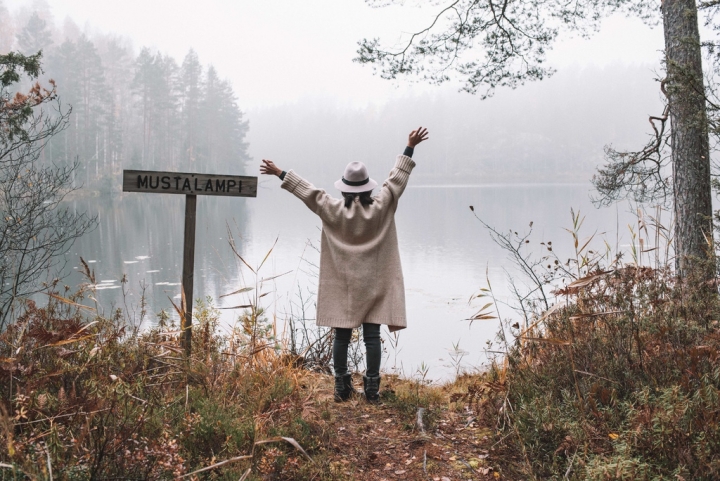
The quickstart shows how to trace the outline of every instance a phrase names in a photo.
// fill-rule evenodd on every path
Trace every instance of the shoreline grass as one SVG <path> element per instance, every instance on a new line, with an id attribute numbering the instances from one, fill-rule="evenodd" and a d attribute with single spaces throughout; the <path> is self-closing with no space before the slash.
<path id="1" fill-rule="evenodd" d="M 364 480 L 395 479 L 641 479 L 716 479 L 720 474 L 720 304 L 715 285 L 691 276 L 680 282 L 669 269 L 628 265 L 605 270 L 594 264 L 581 277 L 557 290 L 555 307 L 535 313 L 531 323 L 502 326 L 500 333 L 507 352 L 481 373 L 459 374 L 449 383 L 431 386 L 421 374 L 409 379 L 384 374 L 380 407 L 356 399 L 338 405 L 332 401 L 332 378 L 319 363 L 328 360 L 329 337 L 309 338 L 317 348 L 305 364 L 295 344 L 290 348 L 279 341 L 260 308 L 249 309 L 232 330 L 220 334 L 217 311 L 210 302 L 198 302 L 194 317 L 192 357 L 184 359 L 178 343 L 179 328 L 165 314 L 153 328 L 141 332 L 125 322 L 122 310 L 105 319 L 82 303 L 89 293 L 51 292 L 46 307 L 27 301 L 22 315 L 0 337 L 0 479 L 58 479 L 81 480 L 122 479 Z"/>

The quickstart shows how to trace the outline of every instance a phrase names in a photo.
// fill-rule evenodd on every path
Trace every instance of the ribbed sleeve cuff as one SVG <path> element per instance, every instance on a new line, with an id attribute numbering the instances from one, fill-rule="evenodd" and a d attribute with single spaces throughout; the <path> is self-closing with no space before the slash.
<path id="1" fill-rule="evenodd" d="M 403 155 L 399 155 L 397 158 L 395 168 L 403 171 L 409 174 L 411 173 L 416 164 L 410 157 Z"/>
<path id="2" fill-rule="evenodd" d="M 311 194 L 312 186 L 305 180 L 292 170 L 287 171 L 284 179 L 281 185 L 282 188 L 302 199 L 304 199 Z"/>
<path id="3" fill-rule="evenodd" d="M 281 188 L 286 190 L 290 192 L 290 193 L 294 193 L 298 185 L 303 179 L 292 170 L 286 171 L 286 173 L 281 185 Z"/>

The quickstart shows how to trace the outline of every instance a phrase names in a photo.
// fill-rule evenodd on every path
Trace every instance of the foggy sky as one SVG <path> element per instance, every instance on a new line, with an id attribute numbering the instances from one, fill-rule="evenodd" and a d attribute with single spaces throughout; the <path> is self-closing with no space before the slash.
<path id="1" fill-rule="evenodd" d="M 414 84 L 403 80 L 394 84 L 374 76 L 370 67 L 353 63 L 358 39 L 380 37 L 388 44 L 398 39 L 401 34 L 425 25 L 434 8 L 416 8 L 421 2 L 407 2 L 405 7 L 371 8 L 361 0 L 265 0 L 261 1 L 211 0 L 200 2 L 180 2 L 168 0 L 124 0 L 120 2 L 88 0 L 4 0 L 11 13 L 45 3 L 59 25 L 68 17 L 89 33 L 113 33 L 131 38 L 135 47 L 150 46 L 181 60 L 190 48 L 196 49 L 203 64 L 213 64 L 222 76 L 232 82 L 242 108 L 254 108 L 315 98 L 341 106 L 364 107 L 369 103 L 382 104 L 396 97 L 442 90 L 457 91 L 457 85 L 438 87 Z M 663 46 L 662 29 L 651 29 L 635 19 L 627 19 L 617 16 L 605 21 L 600 32 L 588 40 L 578 38 L 559 41 L 549 55 L 550 64 L 560 69 L 579 69 L 585 66 L 604 66 L 615 63 L 659 65 L 660 51 Z"/>

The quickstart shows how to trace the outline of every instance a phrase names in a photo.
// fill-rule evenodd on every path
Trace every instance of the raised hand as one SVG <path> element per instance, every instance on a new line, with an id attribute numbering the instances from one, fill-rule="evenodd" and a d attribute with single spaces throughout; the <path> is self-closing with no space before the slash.
<path id="1" fill-rule="evenodd" d="M 414 148 L 417 145 L 423 141 L 428 139 L 428 133 L 427 128 L 419 127 L 418 129 L 414 130 L 409 134 L 408 143 L 408 147 Z"/>
<path id="2" fill-rule="evenodd" d="M 278 168 L 271 160 L 262 159 L 263 165 L 260 166 L 260 170 L 261 174 L 278 176 L 282 173 L 282 169 Z"/>

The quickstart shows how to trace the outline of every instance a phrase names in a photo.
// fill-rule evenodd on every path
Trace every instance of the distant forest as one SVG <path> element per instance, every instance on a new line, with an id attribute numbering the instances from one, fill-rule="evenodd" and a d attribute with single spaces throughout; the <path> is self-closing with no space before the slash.
<path id="1" fill-rule="evenodd" d="M 242 174 L 248 159 L 245 138 L 248 128 L 230 83 L 221 78 L 213 66 L 203 66 L 192 49 L 181 62 L 145 47 L 136 53 L 127 39 L 113 35 L 85 35 L 70 19 L 57 29 L 44 2 L 36 2 L 33 9 L 23 9 L 13 18 L 0 0 L 0 54 L 13 50 L 30 55 L 42 50 L 44 75 L 39 81 L 46 86 L 50 78 L 55 81 L 63 109 L 72 108 L 69 127 L 50 141 L 44 152 L 45 160 L 61 163 L 79 160 L 80 164 L 76 180 L 92 190 L 119 190 L 122 168 L 133 168 Z"/>

